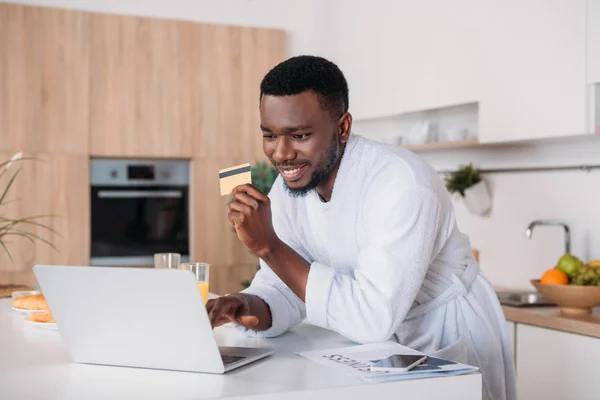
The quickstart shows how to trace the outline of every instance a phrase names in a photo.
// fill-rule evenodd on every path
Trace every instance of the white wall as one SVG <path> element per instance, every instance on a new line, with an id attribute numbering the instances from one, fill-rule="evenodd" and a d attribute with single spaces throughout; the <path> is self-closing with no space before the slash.
<path id="1" fill-rule="evenodd" d="M 477 216 L 469 213 L 459 197 L 454 202 L 460 229 L 470 236 L 472 247 L 480 249 L 480 262 L 486 276 L 497 286 L 534 290 L 528 280 L 538 278 L 547 268 L 552 268 L 564 251 L 564 237 L 562 227 L 534 227 L 532 240 L 525 237 L 525 229 L 530 222 L 536 219 L 560 219 L 567 223 L 571 231 L 571 252 L 585 261 L 600 258 L 600 169 L 587 171 L 564 171 L 491 173 L 484 176 L 492 191 L 493 207 L 488 216 Z M 458 164 L 472 162 L 479 167 L 490 169 L 518 167 L 533 167 L 587 165 L 600 164 L 600 136 L 576 137 L 540 142 L 486 146 L 481 148 L 459 149 L 420 153 L 435 168 L 441 171 L 455 168 Z"/>

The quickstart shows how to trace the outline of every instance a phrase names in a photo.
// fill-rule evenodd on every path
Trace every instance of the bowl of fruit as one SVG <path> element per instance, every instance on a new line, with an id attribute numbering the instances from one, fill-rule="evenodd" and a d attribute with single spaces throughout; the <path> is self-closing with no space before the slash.
<path id="1" fill-rule="evenodd" d="M 538 292 L 558 306 L 562 314 L 569 315 L 587 315 L 592 313 L 592 308 L 600 305 L 600 260 L 591 261 L 586 264 L 574 255 L 567 253 L 560 258 L 555 268 L 545 271 L 540 279 L 531 280 L 531 282 Z"/>

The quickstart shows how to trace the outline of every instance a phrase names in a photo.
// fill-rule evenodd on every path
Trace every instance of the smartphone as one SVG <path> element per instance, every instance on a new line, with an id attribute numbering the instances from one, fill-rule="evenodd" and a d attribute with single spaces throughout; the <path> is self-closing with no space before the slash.
<path id="1" fill-rule="evenodd" d="M 384 371 L 405 372 L 410 370 L 416 366 L 422 363 L 427 359 L 427 355 L 414 355 L 398 354 L 394 354 L 384 359 L 378 360 L 371 360 L 370 362 L 374 364 L 369 368 L 373 371 Z"/>

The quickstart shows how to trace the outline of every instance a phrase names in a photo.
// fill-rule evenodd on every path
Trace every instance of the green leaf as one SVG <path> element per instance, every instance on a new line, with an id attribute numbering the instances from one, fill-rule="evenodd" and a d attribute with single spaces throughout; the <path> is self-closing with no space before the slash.
<path id="1" fill-rule="evenodd" d="M 27 224 L 35 226 L 42 228 L 59 236 L 62 236 L 56 230 L 50 227 L 40 223 L 28 220 L 32 217 L 30 217 L 19 221 L 19 223 Z"/>
<path id="2" fill-rule="evenodd" d="M 445 183 L 447 190 L 451 193 L 460 193 L 460 195 L 464 197 L 465 193 L 464 194 L 465 190 L 472 186 L 481 181 L 480 171 L 478 169 L 474 168 L 472 164 L 460 166 L 458 170 L 451 173 L 445 178 Z"/>
<path id="3" fill-rule="evenodd" d="M 2 197 L 0 197 L 0 204 L 2 204 L 2 203 L 8 192 L 8 191 L 14 182 L 17 176 L 20 171 L 20 167 L 11 178 L 9 181 L 9 182 L 3 193 Z"/>
<path id="4" fill-rule="evenodd" d="M 34 243 L 33 239 L 31 238 L 34 238 L 46 244 L 51 247 L 58 252 L 60 251 L 52 244 L 52 243 L 38 235 L 29 232 L 17 230 L 11 230 L 10 232 L 5 235 L 14 235 L 26 237 Z"/>
<path id="5" fill-rule="evenodd" d="M 14 261 L 8 249 L 5 244 L 1 241 L 0 240 L 0 245 L 3 247 L 9 258 L 11 262 L 15 262 Z"/>

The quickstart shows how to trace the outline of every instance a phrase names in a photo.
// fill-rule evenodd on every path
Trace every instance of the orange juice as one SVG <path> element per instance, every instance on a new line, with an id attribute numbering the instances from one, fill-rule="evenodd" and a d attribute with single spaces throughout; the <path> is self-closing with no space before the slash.
<path id="1" fill-rule="evenodd" d="M 203 298 L 205 304 L 206 304 L 208 300 L 209 284 L 208 282 L 197 282 L 200 292 Z"/>

